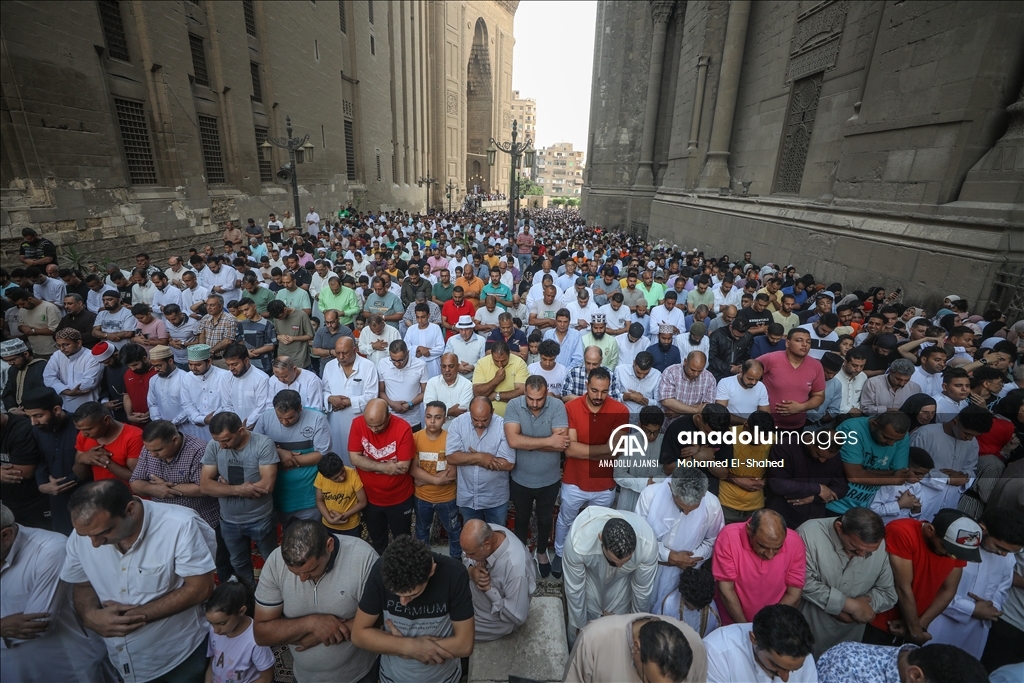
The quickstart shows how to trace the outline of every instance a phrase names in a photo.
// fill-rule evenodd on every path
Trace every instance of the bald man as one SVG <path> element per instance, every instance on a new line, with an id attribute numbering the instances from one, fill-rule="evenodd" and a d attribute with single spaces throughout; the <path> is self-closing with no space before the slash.
<path id="1" fill-rule="evenodd" d="M 411 534 L 411 522 L 414 503 L 414 485 L 409 469 L 416 452 L 412 431 L 408 423 L 392 417 L 385 401 L 379 397 L 366 402 L 363 414 L 353 419 L 348 440 L 348 450 L 351 463 L 359 471 L 369 503 L 363 512 L 371 544 L 378 553 L 383 553 L 388 544 L 388 531 L 394 538 Z"/>
<path id="2" fill-rule="evenodd" d="M 377 398 L 378 380 L 376 365 L 369 360 L 358 355 L 356 341 L 350 337 L 344 336 L 335 341 L 332 358 L 323 360 L 322 379 L 325 409 L 327 410 L 332 442 L 346 464 L 350 465 L 347 447 L 349 434 L 353 420 L 362 414 L 369 401 Z"/>
<path id="3" fill-rule="evenodd" d="M 754 616 L 762 607 L 779 603 L 796 607 L 800 604 L 806 573 L 806 552 L 804 542 L 795 530 L 787 529 L 783 516 L 771 509 L 762 509 L 755 512 L 748 521 L 726 525 L 716 538 L 712 568 L 718 589 L 716 598 L 723 624 L 751 622 Z"/>
<path id="4" fill-rule="evenodd" d="M 516 453 L 509 445 L 504 433 L 504 419 L 495 414 L 490 400 L 485 395 L 472 399 L 469 412 L 461 415 L 451 422 L 447 439 L 447 463 L 458 466 L 457 501 L 464 520 L 481 519 L 490 523 L 498 524 L 506 522 L 510 495 L 509 474 L 515 464 Z"/>
<path id="5" fill-rule="evenodd" d="M 459 357 L 454 353 L 449 352 L 442 355 L 439 363 L 440 373 L 427 381 L 424 393 L 424 405 L 437 401 L 444 403 L 446 410 L 443 428 L 447 430 L 455 418 L 467 412 L 473 399 L 473 386 L 471 381 L 459 373 L 460 363 Z"/>
<path id="6" fill-rule="evenodd" d="M 460 538 L 465 564 L 469 573 L 475 620 L 475 639 L 479 641 L 494 640 L 508 634 L 527 620 L 531 597 L 536 587 L 537 569 L 526 546 L 506 528 L 498 524 L 490 524 L 478 519 L 469 519 L 464 526 Z"/>

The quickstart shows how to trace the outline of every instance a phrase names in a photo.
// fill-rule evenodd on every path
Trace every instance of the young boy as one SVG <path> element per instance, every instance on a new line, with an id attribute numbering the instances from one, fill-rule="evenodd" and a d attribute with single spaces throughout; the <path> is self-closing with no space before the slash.
<path id="1" fill-rule="evenodd" d="M 882 486 L 877 490 L 869 508 L 880 515 L 885 524 L 899 518 L 913 517 L 929 521 L 938 510 L 936 506 L 940 501 L 934 501 L 935 505 L 929 505 L 926 512 L 924 502 L 930 498 L 931 490 L 920 485 L 921 480 L 925 478 L 934 467 L 934 461 L 928 452 L 918 447 L 911 447 L 909 453 L 909 472 L 906 482 L 902 484 Z"/>
<path id="2" fill-rule="evenodd" d="M 358 473 L 354 468 L 345 466 L 341 458 L 335 452 L 325 453 L 317 465 L 318 473 L 314 481 L 316 492 L 316 505 L 322 517 L 322 523 L 333 532 L 346 536 L 361 537 L 361 512 L 367 505 L 367 497 Z"/>
<path id="3" fill-rule="evenodd" d="M 413 460 L 409 470 L 415 484 L 414 502 L 416 518 L 415 527 L 415 538 L 429 545 L 431 525 L 436 512 L 448 537 L 450 557 L 461 561 L 462 551 L 459 539 L 462 527 L 456 502 L 457 486 L 456 467 L 448 465 L 445 458 L 447 434 L 443 429 L 447 408 L 442 401 L 431 401 L 424 408 L 424 428 L 413 435 L 417 453 Z"/>
<path id="4" fill-rule="evenodd" d="M 942 373 L 942 394 L 933 397 L 936 401 L 936 423 L 943 424 L 955 418 L 963 408 L 968 405 L 970 393 L 970 377 L 965 370 L 955 367 L 947 367 Z"/>
<path id="5" fill-rule="evenodd" d="M 568 370 L 565 366 L 557 362 L 557 358 L 560 353 L 560 346 L 558 342 L 553 340 L 544 340 L 538 344 L 538 361 L 528 365 L 528 372 L 532 375 L 542 375 L 548 383 L 548 395 L 555 398 L 561 398 L 563 386 Z M 531 357 L 533 352 L 531 342 Z"/>
<path id="6" fill-rule="evenodd" d="M 527 359 L 527 366 L 531 365 L 534 363 L 540 362 L 541 358 L 539 350 L 543 337 L 540 331 L 535 329 L 530 334 L 528 338 L 528 344 L 529 350 Z"/>
<path id="7" fill-rule="evenodd" d="M 678 588 L 667 595 L 659 606 L 655 606 L 652 612 L 679 619 L 691 626 L 702 639 L 721 625 L 717 607 L 714 602 L 715 580 L 712 573 L 705 568 L 691 567 L 681 571 Z"/>

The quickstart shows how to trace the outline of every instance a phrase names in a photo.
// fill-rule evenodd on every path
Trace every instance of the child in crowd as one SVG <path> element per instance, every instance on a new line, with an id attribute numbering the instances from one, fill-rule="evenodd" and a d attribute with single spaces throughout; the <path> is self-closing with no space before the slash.
<path id="1" fill-rule="evenodd" d="M 275 659 L 270 647 L 256 645 L 254 637 L 253 620 L 249 615 L 254 609 L 253 592 L 245 585 L 233 580 L 218 586 L 204 607 L 210 631 L 207 653 L 210 660 L 205 679 L 210 683 L 273 683 Z"/>
<path id="2" fill-rule="evenodd" d="M 702 639 L 721 625 L 716 605 L 713 600 L 715 589 L 715 579 L 708 567 L 691 567 L 681 571 L 678 588 L 667 595 L 663 600 L 661 605 L 652 610 L 659 614 L 676 618 L 689 624 Z"/>
<path id="3" fill-rule="evenodd" d="M 324 454 L 317 466 L 318 473 L 314 481 L 316 492 L 316 505 L 322 517 L 322 523 L 333 532 L 348 536 L 361 537 L 361 512 L 367 505 L 367 497 L 358 473 L 354 468 L 346 466 L 337 453 L 329 452 Z"/>
<path id="4" fill-rule="evenodd" d="M 934 467 L 934 462 L 929 453 L 920 447 L 911 447 L 909 453 L 909 474 L 905 484 L 882 486 L 876 492 L 870 506 L 871 510 L 879 514 L 885 524 L 899 518 L 914 517 L 929 522 L 937 511 L 932 504 L 926 512 L 924 502 L 930 498 L 931 490 L 921 486 L 920 481 L 925 478 Z"/>

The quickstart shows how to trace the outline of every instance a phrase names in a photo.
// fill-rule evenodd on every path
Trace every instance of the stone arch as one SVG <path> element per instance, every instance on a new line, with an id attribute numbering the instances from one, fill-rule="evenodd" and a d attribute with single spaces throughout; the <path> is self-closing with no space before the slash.
<path id="1" fill-rule="evenodd" d="M 469 192 L 478 184 L 482 192 L 490 192 L 490 174 L 487 164 L 486 151 L 493 133 L 493 86 L 492 69 L 489 51 L 489 37 L 487 25 L 483 18 L 478 18 L 475 25 L 473 41 L 467 71 L 467 149 L 466 167 L 467 171 L 466 186 Z"/>

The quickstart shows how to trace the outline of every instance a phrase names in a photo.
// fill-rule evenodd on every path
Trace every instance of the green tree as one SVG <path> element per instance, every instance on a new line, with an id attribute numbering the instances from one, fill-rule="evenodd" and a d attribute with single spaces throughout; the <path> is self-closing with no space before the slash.
<path id="1" fill-rule="evenodd" d="M 543 195 L 543 188 L 536 184 L 529 177 L 523 177 L 519 179 L 520 195 Z"/>
<path id="2" fill-rule="evenodd" d="M 566 201 L 566 205 L 570 207 L 575 207 L 579 206 L 581 202 L 579 198 L 568 198 Z"/>
<path id="3" fill-rule="evenodd" d="M 551 205 L 560 207 L 566 204 L 566 198 L 560 197 L 554 197 L 551 201 Z"/>

